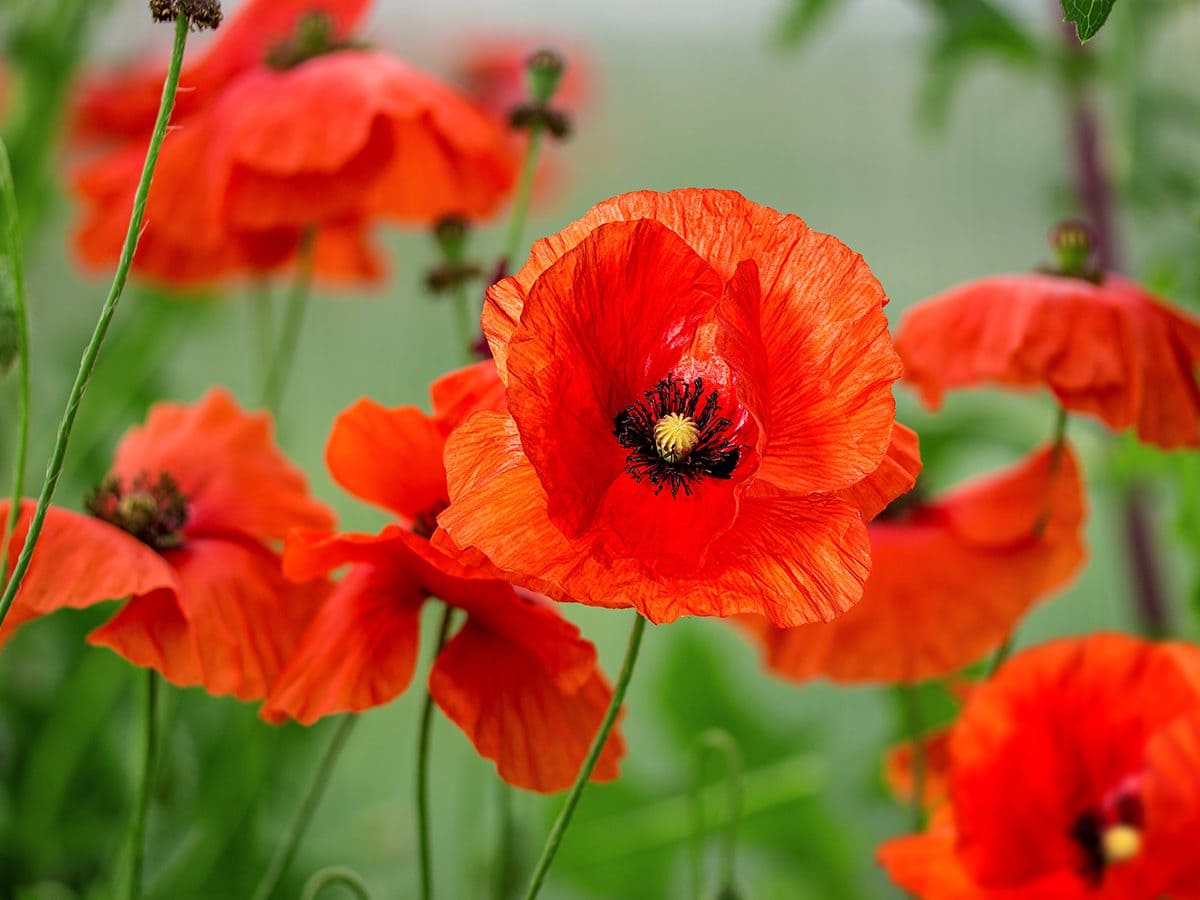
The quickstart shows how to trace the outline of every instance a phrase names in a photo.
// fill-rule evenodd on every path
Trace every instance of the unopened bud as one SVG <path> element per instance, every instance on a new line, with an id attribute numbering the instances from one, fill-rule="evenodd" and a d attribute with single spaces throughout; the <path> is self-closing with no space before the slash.
<path id="1" fill-rule="evenodd" d="M 562 57 L 551 49 L 541 49 L 532 54 L 527 60 L 526 67 L 529 89 L 533 102 L 540 105 L 548 103 L 557 90 L 565 67 Z"/>

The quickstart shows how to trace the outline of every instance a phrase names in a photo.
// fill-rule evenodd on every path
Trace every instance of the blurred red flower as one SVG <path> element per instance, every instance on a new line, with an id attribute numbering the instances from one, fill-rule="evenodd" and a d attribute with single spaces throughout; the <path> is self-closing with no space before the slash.
<path id="1" fill-rule="evenodd" d="M 861 509 L 838 493 L 858 486 L 881 467 L 895 418 L 890 386 L 900 373 L 882 309 L 887 297 L 860 257 L 836 239 L 732 192 L 694 189 L 661 194 L 642 191 L 605 201 L 558 235 L 536 242 L 523 269 L 489 288 L 483 323 L 501 378 L 507 382 L 509 412 L 478 412 L 449 438 L 446 455 L 451 504 L 438 520 L 458 547 L 479 551 L 506 575 L 553 597 L 609 607 L 634 607 L 655 623 L 683 616 L 758 612 L 780 626 L 833 618 L 858 601 L 869 566 L 869 547 Z M 902 479 L 889 498 L 912 486 Z"/>
<path id="2" fill-rule="evenodd" d="M 304 475 L 284 458 L 273 442 L 267 416 L 246 414 L 225 391 L 216 388 L 194 405 L 163 403 L 152 408 L 145 426 L 131 430 L 119 445 L 111 474 L 89 500 L 90 516 L 51 507 L 29 569 L 0 634 L 6 640 L 22 623 L 58 610 L 129 598 L 117 614 L 88 637 L 91 643 L 110 647 L 134 664 L 154 668 L 177 685 L 200 685 L 212 694 L 232 694 L 243 700 L 265 697 L 318 606 L 328 586 L 320 582 L 300 587 L 284 579 L 275 547 L 293 527 L 332 527 L 332 514 L 309 495 Z M 23 542 L 35 504 L 27 500 L 8 549 L 10 569 Z"/>
<path id="3" fill-rule="evenodd" d="M 331 713 L 362 710 L 386 703 L 404 691 L 412 679 L 418 653 L 420 613 L 429 595 L 467 613 L 465 622 L 439 653 L 428 678 L 431 697 L 508 783 L 536 791 L 561 791 L 572 784 L 611 698 L 611 689 L 598 667 L 595 648 L 543 598 L 518 590 L 486 571 L 452 559 L 429 542 L 439 512 L 448 502 L 442 454 L 446 436 L 464 416 L 479 409 L 504 409 L 504 390 L 490 361 L 445 376 L 433 386 L 434 415 L 429 417 L 413 406 L 388 409 L 364 398 L 341 414 L 335 422 L 327 448 L 327 464 L 335 479 L 352 494 L 392 511 L 400 521 L 376 535 L 305 532 L 292 534 L 285 552 L 285 572 L 300 581 L 350 566 L 308 631 L 266 707 L 268 717 L 291 716 L 306 724 Z M 615 779 L 624 745 L 617 734 L 609 740 L 593 778 L 600 781 Z"/>
<path id="4" fill-rule="evenodd" d="M 881 849 L 881 860 L 898 884 L 928 900 L 1000 900 L 1004 898 L 1147 900 L 1165 896 L 1190 897 L 1200 893 L 1200 864 L 1195 853 L 1195 835 L 1200 832 L 1200 652 L 1183 644 L 1153 644 L 1113 633 L 1057 641 L 1018 655 L 973 694 L 950 739 L 950 801 L 925 834 L 891 841 Z"/>
<path id="5" fill-rule="evenodd" d="M 146 228 L 135 259 L 134 272 L 171 285 L 202 283 L 241 273 L 265 273 L 292 263 L 307 232 L 315 233 L 315 270 L 319 277 L 335 280 L 377 280 L 384 267 L 368 236 L 368 226 L 379 218 L 427 226 L 448 215 L 475 218 L 489 216 L 507 196 L 515 176 L 515 163 L 503 130 L 466 99 L 428 75 L 349 38 L 368 5 L 358 0 L 275 4 L 256 0 L 231 19 L 199 61 L 184 72 L 172 133 L 168 135 L 148 203 Z M 83 95 L 74 131 L 82 142 L 115 144 L 78 169 L 72 183 L 85 208 L 75 245 L 85 264 L 112 265 L 119 253 L 153 115 L 149 86 L 162 79 L 144 70 L 92 88 Z"/>
<path id="6" fill-rule="evenodd" d="M 822 675 L 840 681 L 914 682 L 951 673 L 978 659 L 1003 641 L 1034 602 L 1068 582 L 1087 555 L 1080 534 L 1084 518 L 1084 494 L 1073 452 L 1066 445 L 1045 447 L 1012 468 L 965 485 L 929 502 L 905 496 L 869 525 L 872 567 L 861 602 L 837 620 L 781 630 L 758 616 L 741 620 L 763 646 L 767 668 L 784 677 L 801 681 Z"/>
<path id="7" fill-rule="evenodd" d="M 918 305 L 904 317 L 895 344 L 904 361 L 907 379 L 920 391 L 928 404 L 936 408 L 947 390 L 989 383 L 1018 388 L 1047 386 L 1065 409 L 1095 416 L 1114 429 L 1135 428 L 1140 440 L 1165 447 L 1200 445 L 1200 396 L 1194 371 L 1200 362 L 1200 323 L 1176 311 L 1144 289 L 1114 274 L 1104 275 L 1099 283 L 1058 275 L 1030 274 L 986 278 L 969 282 Z"/>

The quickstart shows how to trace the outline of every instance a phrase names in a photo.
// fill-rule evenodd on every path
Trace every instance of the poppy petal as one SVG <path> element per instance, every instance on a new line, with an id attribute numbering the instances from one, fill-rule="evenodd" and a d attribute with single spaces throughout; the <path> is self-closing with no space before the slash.
<path id="1" fill-rule="evenodd" d="M 130 430 L 117 449 L 112 475 L 130 480 L 142 474 L 170 473 L 189 502 L 189 517 L 185 530 L 188 535 L 239 534 L 263 540 L 283 539 L 292 527 L 332 528 L 332 512 L 309 496 L 306 477 L 282 455 L 272 440 L 270 418 L 265 414 L 246 414 L 227 391 L 215 387 L 196 404 L 158 403 L 151 410 L 144 425 Z"/>
<path id="2" fill-rule="evenodd" d="M 593 670 L 585 682 L 568 691 L 530 655 L 526 646 L 500 635 L 471 618 L 441 651 L 430 674 L 429 691 L 440 707 L 464 732 L 481 755 L 495 762 L 499 776 L 509 783 L 528 790 L 550 792 L 565 790 L 573 783 L 611 699 L 611 689 L 601 674 Z M 592 775 L 594 782 L 616 779 L 624 746 L 618 730 L 613 729 Z"/>
<path id="3" fill-rule="evenodd" d="M 407 689 L 415 669 L 419 643 L 420 611 L 426 595 L 415 581 L 397 579 L 395 571 L 379 569 L 370 565 L 356 565 L 337 585 L 310 625 L 264 707 L 263 716 L 274 721 L 287 716 L 307 725 L 324 716 L 341 712 L 357 712 L 386 703 Z"/>
<path id="4" fill-rule="evenodd" d="M 415 407 L 386 408 L 372 400 L 363 398 L 336 416 L 326 448 L 326 463 L 335 481 L 355 496 L 390 510 L 411 520 L 444 506 L 448 501 L 442 457 L 444 438 L 438 423 Z"/>
<path id="5" fill-rule="evenodd" d="M 893 427 L 886 455 L 877 469 L 861 481 L 838 492 L 838 496 L 860 508 L 865 519 L 874 519 L 896 499 L 912 490 L 922 467 L 917 433 L 896 421 Z"/>
<path id="6" fill-rule="evenodd" d="M 133 664 L 156 670 L 169 681 L 180 686 L 205 685 L 205 671 L 196 648 L 196 637 L 185 612 L 174 593 L 162 589 L 147 594 L 133 597 L 107 623 L 88 634 L 88 641 L 91 645 L 108 647 Z"/>
<path id="7" fill-rule="evenodd" d="M 47 511 L 42 530 L 28 569 L 0 633 L 0 644 L 8 639 L 21 623 L 64 608 L 78 608 L 161 590 L 170 595 L 177 589 L 177 579 L 170 565 L 156 552 L 119 529 L 97 519 L 50 506 Z M 25 500 L 8 545 L 8 572 L 12 571 L 26 536 L 36 505 L 33 500 Z M 11 502 L 0 500 L 0 522 L 6 522 Z"/>
<path id="8" fill-rule="evenodd" d="M 434 414 L 446 435 L 463 422 L 471 413 L 482 410 L 505 411 L 507 407 L 505 385 L 499 380 L 494 361 L 489 359 L 446 374 L 434 381 L 430 390 Z"/>
<path id="9" fill-rule="evenodd" d="M 759 497 L 743 500 L 736 526 L 712 544 L 704 564 L 679 570 L 658 566 L 649 572 L 636 558 L 606 559 L 595 557 L 585 545 L 570 542 L 549 518 L 545 491 L 522 449 L 513 419 L 498 413 L 479 412 L 449 437 L 446 457 L 452 501 L 438 522 L 461 549 L 476 548 L 510 577 L 559 599 L 611 607 L 635 607 L 654 623 L 670 622 L 682 615 L 729 615 L 754 611 L 783 626 L 833 619 L 858 600 L 869 568 L 867 532 L 857 509 L 835 497 Z"/>

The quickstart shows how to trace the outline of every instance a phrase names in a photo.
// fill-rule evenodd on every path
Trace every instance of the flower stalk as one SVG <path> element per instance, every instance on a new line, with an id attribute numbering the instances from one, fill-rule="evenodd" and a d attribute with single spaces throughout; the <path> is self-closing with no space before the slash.
<path id="1" fill-rule="evenodd" d="M 142 769 L 130 830 L 129 867 L 127 878 L 127 897 L 131 900 L 140 900 L 142 893 L 146 828 L 153 791 L 156 769 L 158 730 L 158 674 L 149 668 L 146 672 L 143 724 L 143 746 Z"/>
<path id="2" fill-rule="evenodd" d="M 315 245 L 317 236 L 315 228 L 308 228 L 302 233 L 297 255 L 295 276 L 284 313 L 282 332 L 273 352 L 262 394 L 262 405 L 271 412 L 273 417 L 278 418 L 286 385 L 292 369 L 304 322 L 311 293 L 314 265 Z"/>
<path id="3" fill-rule="evenodd" d="M 159 109 L 134 199 L 133 208 L 114 279 L 91 338 L 84 352 L 59 425 L 43 483 L 27 534 L 10 579 L 0 599 L 0 624 L 9 611 L 28 568 L 65 463 L 65 458 L 78 411 L 119 301 L 123 293 L 141 230 L 149 191 L 174 104 L 187 40 L 191 24 L 187 16 L 176 18 L 172 54 L 160 101 Z"/>
<path id="4" fill-rule="evenodd" d="M 427 688 L 422 707 L 418 737 L 416 780 L 416 815 L 417 819 L 420 884 L 420 898 L 428 900 L 433 897 L 432 851 L 429 830 L 428 772 L 433 712 L 433 697 Z M 451 627 L 454 608 L 445 603 L 441 616 L 433 657 L 434 662 L 446 642 Z"/>
<path id="5" fill-rule="evenodd" d="M 647 620 L 638 612 L 630 633 L 625 657 L 608 707 L 582 766 L 547 839 L 533 873 L 524 900 L 533 900 L 538 895 L 584 790 L 596 765 L 621 708 L 639 652 Z"/>

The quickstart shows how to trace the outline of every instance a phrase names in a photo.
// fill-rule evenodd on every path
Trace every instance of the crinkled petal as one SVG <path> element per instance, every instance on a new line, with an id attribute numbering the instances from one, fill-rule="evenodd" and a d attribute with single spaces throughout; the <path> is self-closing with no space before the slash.
<path id="1" fill-rule="evenodd" d="M 170 564 L 156 552 L 119 529 L 97 519 L 51 506 L 47 511 L 42 531 L 20 588 L 0 630 L 0 644 L 7 640 L 21 623 L 64 608 L 82 608 L 108 600 L 116 600 L 161 590 L 172 599 L 177 587 L 176 576 Z M 25 500 L 8 545 L 8 573 L 12 572 L 24 542 L 36 505 L 33 500 Z M 0 502 L 0 523 L 7 522 L 11 502 L 4 500 Z"/>
<path id="2" fill-rule="evenodd" d="M 265 698 L 316 612 L 325 590 L 324 584 L 295 585 L 283 578 L 279 556 L 251 541 L 218 539 L 191 539 L 183 548 L 169 552 L 168 559 L 177 571 L 180 586 L 178 598 L 195 656 L 188 652 L 177 619 L 172 618 L 159 597 L 134 605 L 91 635 L 90 642 L 112 647 L 138 664 L 154 666 L 170 681 L 183 685 L 200 685 L 211 694 L 230 694 L 244 700 Z"/>
<path id="3" fill-rule="evenodd" d="M 448 717 L 461 728 L 481 755 L 495 762 L 500 778 L 520 788 L 543 792 L 563 791 L 573 783 L 610 701 L 612 689 L 597 668 L 588 668 L 585 681 L 566 687 L 529 652 L 527 642 L 517 642 L 472 617 L 439 654 L 430 675 L 430 693 Z M 616 778 L 624 746 L 618 730 L 614 729 L 605 746 L 591 780 L 606 781 Z M 590 644 L 574 633 L 570 640 L 594 654 Z M 545 635 L 541 640 L 563 640 L 561 636 Z"/>
<path id="4" fill-rule="evenodd" d="M 472 413 L 482 410 L 503 411 L 507 409 L 506 388 L 497 375 L 494 361 L 489 359 L 443 375 L 432 383 L 430 390 L 434 414 L 446 435 L 464 421 Z"/>
<path id="5" fill-rule="evenodd" d="M 914 487 L 922 466 L 917 433 L 896 421 L 893 427 L 886 455 L 876 470 L 861 481 L 838 492 L 838 496 L 859 507 L 865 519 L 873 519 L 899 497 L 909 492 Z"/>
<path id="6" fill-rule="evenodd" d="M 712 544 L 703 565 L 648 568 L 636 559 L 609 559 L 594 554 L 585 542 L 570 542 L 549 518 L 545 492 L 524 453 L 513 421 L 502 414 L 483 412 L 472 417 L 448 439 L 446 458 L 452 503 L 438 520 L 458 547 L 478 550 L 509 577 L 552 596 L 600 606 L 637 608 L 653 622 L 670 622 L 682 615 L 726 616 L 755 611 L 782 626 L 834 618 L 859 600 L 869 567 L 867 532 L 857 509 L 835 497 L 763 497 L 744 500 L 735 526 Z"/>
<path id="7" fill-rule="evenodd" d="M 870 527 L 871 573 L 860 603 L 836 621 L 780 630 L 752 623 L 751 630 L 763 645 L 769 669 L 795 681 L 822 676 L 845 681 L 912 682 L 953 673 L 1003 643 L 1032 604 L 1061 586 L 1077 572 L 1086 555 L 1081 532 L 1084 518 L 1083 491 L 1072 452 L 1065 446 L 1052 466 L 1055 450 L 1046 447 L 1014 467 L 980 480 L 920 508 L 907 519 L 874 522 Z M 963 520 L 981 524 L 996 521 L 996 535 L 961 527 Z"/>
<path id="8" fill-rule="evenodd" d="M 397 571 L 364 564 L 355 565 L 335 588 L 310 625 L 280 677 L 262 713 L 273 721 L 287 716 L 306 724 L 333 713 L 362 711 L 388 702 L 403 692 L 411 682 L 418 652 L 421 608 L 426 597 L 419 584 L 411 578 L 397 577 Z"/>
<path id="9" fill-rule="evenodd" d="M 141 474 L 169 473 L 189 500 L 189 516 L 185 530 L 188 535 L 239 534 L 263 540 L 283 539 L 292 528 L 330 528 L 334 522 L 331 511 L 309 495 L 305 474 L 286 459 L 273 442 L 270 418 L 264 413 L 250 414 L 243 411 L 225 389 L 214 388 L 195 404 L 158 403 L 151 409 L 145 425 L 130 430 L 118 447 L 112 474 L 128 481 Z"/>
<path id="10" fill-rule="evenodd" d="M 336 417 L 326 448 L 326 463 L 335 481 L 355 496 L 411 519 L 441 508 L 448 502 L 442 458 L 444 438 L 438 423 L 415 407 L 387 408 L 364 397 Z"/>

